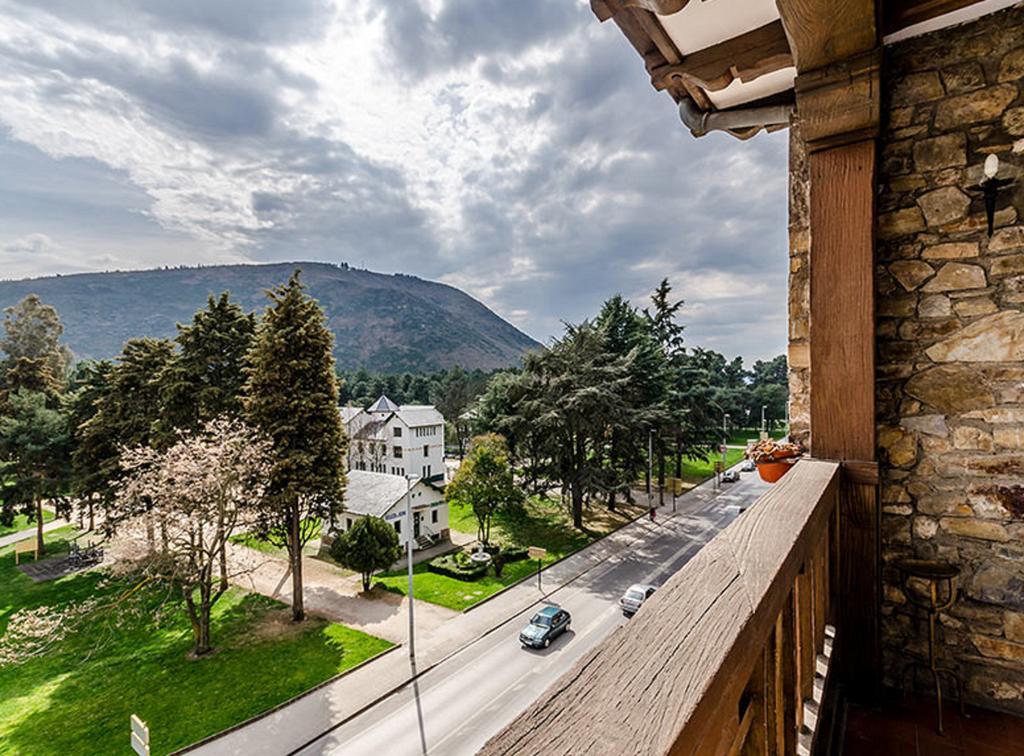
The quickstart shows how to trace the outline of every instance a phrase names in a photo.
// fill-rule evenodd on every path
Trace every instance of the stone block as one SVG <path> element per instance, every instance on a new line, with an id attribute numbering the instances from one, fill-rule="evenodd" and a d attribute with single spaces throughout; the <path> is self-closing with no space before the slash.
<path id="1" fill-rule="evenodd" d="M 927 71 L 907 75 L 893 82 L 890 94 L 892 105 L 897 106 L 915 105 L 919 103 L 938 99 L 944 96 L 945 92 L 937 71 Z"/>
<path id="2" fill-rule="evenodd" d="M 1003 115 L 1002 122 L 1003 127 L 1009 135 L 1017 136 L 1024 135 L 1024 107 L 1016 107 L 1008 109 Z"/>
<path id="3" fill-rule="evenodd" d="M 1024 47 L 1020 47 L 1007 53 L 1001 60 L 997 80 L 1000 82 L 1012 82 L 1024 78 Z"/>
<path id="4" fill-rule="evenodd" d="M 1024 663 L 1024 645 L 982 635 L 974 634 L 971 639 L 980 654 L 985 657 L 1003 659 L 1010 661 Z"/>
<path id="5" fill-rule="evenodd" d="M 937 366 L 918 373 L 909 379 L 905 388 L 907 393 L 943 414 L 954 414 L 991 406 L 994 401 L 994 396 L 983 373 L 979 370 L 970 366 L 953 364 Z"/>
<path id="6" fill-rule="evenodd" d="M 1005 449 L 1013 449 L 1017 450 L 1024 449 L 1024 427 L 1018 426 L 1001 426 L 993 429 L 993 438 L 996 446 Z"/>
<path id="7" fill-rule="evenodd" d="M 905 290 L 910 291 L 914 290 L 935 273 L 934 269 L 928 263 L 917 260 L 901 260 L 889 265 L 889 271 Z"/>
<path id="8" fill-rule="evenodd" d="M 961 426 L 953 429 L 953 444 L 956 449 L 965 450 L 970 450 L 991 451 L 994 447 L 993 437 L 988 433 L 980 429 L 970 426 Z"/>
<path id="9" fill-rule="evenodd" d="M 958 300 L 954 305 L 957 315 L 963 317 L 972 317 L 991 314 L 999 309 L 989 296 L 982 296 L 980 297 L 972 297 Z"/>
<path id="10" fill-rule="evenodd" d="M 938 531 L 938 522 L 933 518 L 922 516 L 917 516 L 913 518 L 912 532 L 915 538 L 926 540 L 932 539 Z"/>
<path id="11" fill-rule="evenodd" d="M 937 105 L 935 117 L 935 128 L 939 130 L 948 130 L 968 124 L 997 119 L 1017 96 L 1017 88 L 1013 84 L 1005 83 L 948 98 Z"/>
<path id="12" fill-rule="evenodd" d="M 945 416 L 938 414 L 932 414 L 913 417 L 903 417 L 900 424 L 905 428 L 909 430 L 929 435 L 944 437 L 948 435 L 948 428 Z"/>
<path id="13" fill-rule="evenodd" d="M 931 246 L 925 247 L 922 253 L 922 258 L 932 260 L 947 260 L 964 259 L 978 257 L 979 253 L 978 242 L 950 242 L 948 243 L 942 243 Z"/>
<path id="14" fill-rule="evenodd" d="M 937 318 L 948 317 L 951 313 L 951 303 L 949 298 L 943 295 L 936 294 L 928 296 L 922 298 L 918 306 L 918 315 L 922 318 Z"/>
<path id="15" fill-rule="evenodd" d="M 1018 407 L 988 407 L 970 411 L 964 414 L 964 419 L 970 419 L 981 420 L 988 423 L 1000 424 L 1013 423 L 1024 423 L 1024 408 Z"/>
<path id="16" fill-rule="evenodd" d="M 1015 643 L 1024 643 L 1024 613 L 1008 611 L 1004 615 L 1004 634 L 1007 639 Z"/>
<path id="17" fill-rule="evenodd" d="M 967 61 L 942 69 L 941 76 L 947 92 L 951 94 L 955 94 L 979 89 L 986 84 L 985 76 L 980 64 L 975 61 Z"/>
<path id="18" fill-rule="evenodd" d="M 1024 249 L 1024 225 L 1018 225 L 1016 226 L 1006 227 L 997 229 L 992 237 L 988 240 L 988 251 L 994 253 L 1007 251 L 1019 248 Z"/>
<path id="19" fill-rule="evenodd" d="M 961 132 L 922 140 L 915 143 L 912 150 L 916 171 L 923 173 L 950 167 L 967 165 L 966 149 L 966 135 Z"/>
<path id="20" fill-rule="evenodd" d="M 1024 254 L 1014 254 L 998 257 L 992 260 L 989 269 L 989 275 L 995 277 L 1024 274 Z"/>
<path id="21" fill-rule="evenodd" d="M 954 535 L 988 541 L 1005 542 L 1011 538 L 1002 524 L 988 520 L 974 518 L 944 517 L 939 522 L 942 529 L 947 532 Z"/>
<path id="22" fill-rule="evenodd" d="M 917 202 L 929 227 L 941 226 L 964 218 L 970 205 L 970 199 L 959 187 L 951 186 L 945 186 L 926 193 L 918 198 Z"/>
<path id="23" fill-rule="evenodd" d="M 1012 362 L 1024 360 L 1024 313 L 1013 311 L 1005 311 L 988 316 L 973 322 L 954 335 L 934 345 L 925 351 L 927 356 L 936 362 Z"/>
<path id="24" fill-rule="evenodd" d="M 878 236 L 882 239 L 890 239 L 922 231 L 925 227 L 924 217 L 917 206 L 878 215 Z"/>
<path id="25" fill-rule="evenodd" d="M 936 276 L 921 288 L 923 292 L 936 292 L 957 291 L 984 288 L 987 283 L 984 269 L 977 265 L 955 262 L 947 262 L 939 270 Z"/>

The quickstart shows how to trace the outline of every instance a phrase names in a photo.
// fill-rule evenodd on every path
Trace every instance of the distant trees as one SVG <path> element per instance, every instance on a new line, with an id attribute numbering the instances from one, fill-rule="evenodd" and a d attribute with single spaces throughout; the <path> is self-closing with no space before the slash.
<path id="1" fill-rule="evenodd" d="M 37 544 L 40 554 L 45 552 L 43 533 L 43 502 L 48 501 L 62 514 L 67 514 L 67 503 L 63 496 L 63 489 L 69 476 L 70 456 L 70 440 L 66 420 L 61 411 L 48 405 L 47 396 L 44 392 L 22 388 L 7 397 L 5 413 L 0 418 L 0 498 L 0 523 L 10 526 L 16 513 L 21 512 L 37 525 Z"/>
<path id="2" fill-rule="evenodd" d="M 495 374 L 472 409 L 476 431 L 499 433 L 507 440 L 508 455 L 519 476 L 532 491 L 542 491 L 548 485 L 558 486 L 568 504 L 575 527 L 582 527 L 583 507 L 594 497 L 602 498 L 613 509 L 618 495 L 630 496 L 631 486 L 647 473 L 648 443 L 653 447 L 653 463 L 662 484 L 667 474 L 667 461 L 674 457 L 676 475 L 681 477 L 684 458 L 705 458 L 722 439 L 721 426 L 723 415 L 728 412 L 737 424 L 744 424 L 762 404 L 770 404 L 769 417 L 783 417 L 787 398 L 785 356 L 756 364 L 752 373 L 745 370 L 740 357 L 730 361 L 710 350 L 684 348 L 682 325 L 677 322 L 682 300 L 673 300 L 667 279 L 654 292 L 650 307 L 639 310 L 618 295 L 606 301 L 595 320 L 572 325 L 544 351 L 528 355 L 521 369 Z"/>
<path id="3" fill-rule="evenodd" d="M 491 524 L 495 512 L 512 507 L 522 501 L 522 493 L 516 486 L 504 439 L 500 436 L 492 434 L 476 437 L 467 456 L 456 472 L 451 482 L 446 486 L 445 497 L 448 502 L 459 502 L 471 506 L 478 523 L 478 540 L 485 545 L 489 545 Z"/>
<path id="4" fill-rule="evenodd" d="M 5 309 L 4 336 L 0 343 L 4 357 L 0 362 L 0 523 L 10 526 L 16 514 L 22 513 L 37 526 L 37 540 L 40 553 L 44 551 L 43 528 L 43 502 L 48 501 L 62 514 L 66 514 L 68 505 L 64 495 L 69 475 L 71 440 L 62 402 L 67 383 L 68 352 L 60 342 L 63 327 L 55 309 L 41 302 L 36 295 L 29 295 L 16 305 Z"/>
<path id="5" fill-rule="evenodd" d="M 212 650 L 210 630 L 212 609 L 228 588 L 227 576 L 222 570 L 229 537 L 253 517 L 256 504 L 266 491 L 272 462 L 272 442 L 241 423 L 225 417 L 209 421 L 191 434 L 182 433 L 174 443 L 161 451 L 145 445 L 125 450 L 121 456 L 122 477 L 117 485 L 117 505 L 110 518 L 114 526 L 141 517 L 153 517 L 161 523 L 162 546 L 144 562 L 146 572 L 175 586 L 186 607 L 193 630 L 193 655 L 200 656 Z"/>
<path id="6" fill-rule="evenodd" d="M 338 389 L 332 353 L 333 339 L 318 303 L 304 293 L 297 270 L 288 283 L 268 293 L 271 303 L 260 322 L 249 358 L 249 377 L 245 387 L 244 409 L 246 420 L 273 440 L 273 460 L 269 484 L 256 513 L 255 531 L 259 536 L 286 547 L 291 565 L 293 590 L 292 607 L 295 622 L 304 619 L 302 571 L 302 549 L 321 527 L 329 527 L 341 510 L 345 480 L 343 466 L 347 443 L 338 408 Z"/>
<path id="7" fill-rule="evenodd" d="M 363 591 L 368 592 L 371 586 L 372 575 L 379 570 L 386 569 L 403 557 L 399 537 L 394 527 L 382 518 L 370 516 L 362 516 L 346 532 L 339 534 L 331 544 L 330 551 L 332 557 L 345 567 L 360 573 Z"/>

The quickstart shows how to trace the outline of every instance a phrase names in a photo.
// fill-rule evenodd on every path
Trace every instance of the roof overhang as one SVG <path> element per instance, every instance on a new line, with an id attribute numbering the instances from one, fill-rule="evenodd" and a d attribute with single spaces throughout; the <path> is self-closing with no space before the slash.
<path id="1" fill-rule="evenodd" d="M 818 81 L 837 87 L 834 76 L 823 71 L 834 64 L 859 59 L 856 70 L 871 70 L 877 79 L 877 52 L 866 69 L 865 55 L 880 47 L 881 41 L 897 41 L 919 27 L 928 31 L 1013 4 L 1013 0 L 887 0 L 742 0 L 591 0 L 591 8 L 600 21 L 613 20 L 643 59 L 653 86 L 668 93 L 678 104 L 686 102 L 680 112 L 715 113 L 756 108 L 758 113 L 780 113 L 768 106 L 795 105 L 802 85 L 796 79 L 814 71 Z M 746 139 L 763 129 L 770 131 L 787 126 L 776 117 L 770 122 L 747 125 L 742 118 L 721 119 L 730 134 Z M 690 127 L 697 137 L 707 129 Z"/>

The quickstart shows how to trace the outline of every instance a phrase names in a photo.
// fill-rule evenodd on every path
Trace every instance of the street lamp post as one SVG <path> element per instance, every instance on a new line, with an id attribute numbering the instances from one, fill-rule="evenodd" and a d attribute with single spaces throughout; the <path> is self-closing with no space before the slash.
<path id="1" fill-rule="evenodd" d="M 727 424 L 730 417 L 730 413 L 724 413 L 723 418 L 723 432 L 722 455 L 723 472 L 725 470 L 727 459 L 727 451 L 728 431 Z"/>
<path id="2" fill-rule="evenodd" d="M 761 432 L 767 432 L 766 421 L 766 405 L 762 405 L 761 412 Z"/>
<path id="3" fill-rule="evenodd" d="M 411 491 L 414 475 L 408 474 L 406 478 L 407 485 L 406 500 L 406 530 L 408 573 L 409 625 L 408 640 L 410 662 L 415 675 L 414 615 L 413 563 L 413 517 L 411 503 Z"/>

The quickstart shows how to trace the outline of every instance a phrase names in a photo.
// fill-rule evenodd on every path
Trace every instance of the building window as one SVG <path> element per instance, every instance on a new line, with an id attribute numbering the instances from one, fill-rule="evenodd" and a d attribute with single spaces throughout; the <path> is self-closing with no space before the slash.
<path id="1" fill-rule="evenodd" d="M 394 526 L 397 533 L 401 534 L 401 520 L 395 520 L 394 522 Z"/>
<path id="2" fill-rule="evenodd" d="M 425 457 L 429 456 L 429 445 L 424 445 L 423 448 L 423 456 Z"/>
<path id="3" fill-rule="evenodd" d="M 397 426 L 393 428 L 393 433 L 394 437 L 398 438 L 402 436 L 402 428 L 398 426 Z"/>
<path id="4" fill-rule="evenodd" d="M 351 529 L 353 525 L 353 523 L 352 518 L 346 518 L 346 530 Z"/>
<path id="5" fill-rule="evenodd" d="M 438 510 L 439 509 L 435 508 L 431 510 L 431 520 L 432 524 L 438 523 Z"/>
<path id="6" fill-rule="evenodd" d="M 403 457 L 403 450 L 401 446 L 393 446 L 393 455 L 396 459 Z"/>

